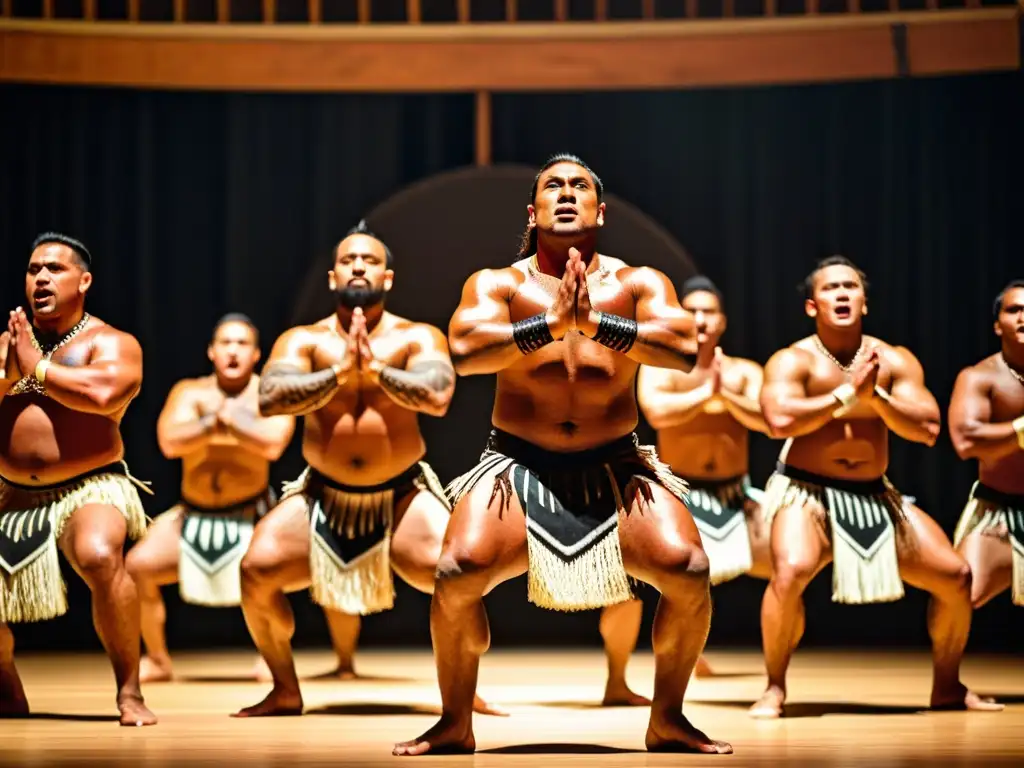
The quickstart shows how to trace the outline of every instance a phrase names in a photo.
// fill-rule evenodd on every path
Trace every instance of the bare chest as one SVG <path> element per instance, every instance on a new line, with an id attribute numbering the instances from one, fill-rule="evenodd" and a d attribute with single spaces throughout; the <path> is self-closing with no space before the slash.
<path id="1" fill-rule="evenodd" d="M 1024 414 L 1024 384 L 1014 379 L 1002 378 L 993 385 L 991 396 L 992 421 L 997 422 L 1011 421 Z"/>

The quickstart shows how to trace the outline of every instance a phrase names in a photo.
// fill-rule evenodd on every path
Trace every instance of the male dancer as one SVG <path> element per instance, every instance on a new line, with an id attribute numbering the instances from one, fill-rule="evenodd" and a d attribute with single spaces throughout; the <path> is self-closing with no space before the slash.
<path id="1" fill-rule="evenodd" d="M 457 370 L 464 375 L 498 373 L 492 431 L 480 464 L 450 486 L 455 505 L 446 535 L 432 603 L 431 626 L 443 705 L 441 720 L 418 739 L 395 745 L 395 755 L 475 750 L 471 710 L 480 657 L 490 644 L 482 597 L 496 585 L 527 571 L 530 601 L 553 610 L 579 610 L 617 604 L 632 598 L 628 576 L 653 584 L 662 594 L 654 624 L 655 687 L 646 743 L 649 750 L 724 753 L 732 748 L 697 731 L 681 713 L 690 674 L 706 639 L 710 620 L 708 565 L 699 534 L 683 501 L 686 488 L 649 446 L 638 446 L 634 431 L 639 415 L 633 386 L 639 364 L 689 370 L 694 360 L 686 338 L 692 331 L 691 317 L 680 308 L 670 281 L 654 269 L 633 267 L 595 251 L 596 237 L 605 217 L 601 181 L 580 159 L 562 154 L 549 160 L 536 177 L 529 205 L 525 255 L 511 267 L 478 272 L 468 279 L 448 333 Z"/>
<path id="2" fill-rule="evenodd" d="M 236 714 L 241 717 L 300 714 L 303 706 L 290 646 L 295 623 L 284 592 L 310 587 L 314 601 L 328 609 L 357 617 L 393 607 L 392 567 L 411 586 L 430 594 L 443 537 L 450 513 L 443 487 L 423 458 L 426 448 L 417 422 L 420 412 L 440 418 L 446 413 L 454 391 L 455 376 L 444 335 L 432 326 L 413 322 L 385 311 L 385 300 L 394 278 L 391 250 L 361 223 L 337 245 L 327 283 L 337 299 L 337 313 L 314 324 L 288 330 L 275 344 L 259 384 L 259 406 L 261 414 L 304 416 L 303 454 L 309 466 L 285 491 L 281 502 L 257 524 L 242 564 L 242 607 L 249 630 L 273 677 L 273 689 L 263 701 Z M 479 700 L 479 711 L 498 713 Z"/>
<path id="3" fill-rule="evenodd" d="M 772 575 L 762 605 L 762 631 L 768 678 L 767 690 L 751 709 L 752 717 L 781 717 L 786 696 L 786 670 L 805 626 L 802 592 L 811 580 L 830 560 L 833 564 L 833 601 L 860 604 L 901 599 L 904 582 L 931 593 L 928 626 L 933 645 L 934 670 L 931 703 L 933 708 L 999 709 L 999 705 L 982 700 L 960 683 L 959 668 L 971 621 L 970 570 L 936 522 L 900 495 L 887 478 L 889 431 L 907 440 L 933 446 L 940 431 L 940 414 L 936 401 L 925 385 L 921 365 L 910 351 L 862 334 L 862 317 L 867 313 L 865 276 L 846 257 L 834 256 L 821 261 L 805 280 L 805 311 L 816 323 L 816 334 L 774 354 L 767 364 L 760 403 L 773 435 L 787 440 L 765 493 L 764 515 L 771 528 Z"/>
<path id="4" fill-rule="evenodd" d="M 253 371 L 260 357 L 258 331 L 248 316 L 228 313 L 217 323 L 206 353 L 213 365 L 212 375 L 180 381 L 171 390 L 157 423 L 158 444 L 166 459 L 182 459 L 181 503 L 155 519 L 143 540 L 130 551 L 125 565 L 137 584 L 141 602 L 142 634 L 148 652 L 141 664 L 141 682 L 171 680 L 173 671 L 164 631 L 166 613 L 159 587 L 177 583 L 184 602 L 207 606 L 240 606 L 240 563 L 250 541 L 255 521 L 267 512 L 277 499 L 269 485 L 269 465 L 281 456 L 295 430 L 293 416 L 262 417 L 258 412 L 258 378 Z"/>
<path id="5" fill-rule="evenodd" d="M 762 494 L 751 486 L 748 474 L 749 431 L 769 434 L 758 402 L 763 378 L 763 368 L 751 360 L 724 356 L 716 344 L 726 328 L 727 320 L 718 288 L 705 276 L 694 276 L 685 282 L 680 291 L 680 305 L 694 316 L 699 347 L 695 376 L 664 368 L 641 367 L 638 378 L 638 401 L 648 422 L 657 432 L 659 454 L 689 486 L 688 506 L 699 529 L 710 564 L 710 579 L 712 586 L 745 574 L 765 580 L 770 576 L 768 541 L 758 502 Z M 697 677 L 713 674 L 703 655 L 697 662 Z"/>
<path id="6" fill-rule="evenodd" d="M 136 587 L 124 567 L 122 553 L 126 537 L 139 538 L 146 528 L 146 514 L 125 462 L 119 424 L 142 383 L 142 353 L 137 339 L 84 312 L 85 297 L 92 283 L 91 254 L 81 242 L 62 234 L 44 233 L 34 241 L 25 278 L 26 300 L 33 316 L 31 322 L 21 307 L 10 313 L 6 332 L 0 338 L 0 359 L 4 373 L 0 386 L 0 716 L 22 716 L 30 710 L 13 660 L 14 638 L 7 624 L 52 619 L 67 612 L 65 585 L 60 572 L 58 548 L 91 590 L 94 625 L 114 668 L 121 725 L 152 725 L 157 719 L 144 704 L 139 681 L 139 607 Z"/>
<path id="7" fill-rule="evenodd" d="M 979 475 L 955 532 L 954 543 L 970 565 L 973 577 L 971 599 L 975 608 L 980 607 L 1011 586 L 1013 603 L 1024 607 L 1024 280 L 1015 280 L 1008 284 L 996 298 L 993 308 L 995 333 L 1001 343 L 1001 351 L 962 371 L 957 378 L 949 409 L 949 426 L 954 447 L 961 459 L 977 459 Z"/>

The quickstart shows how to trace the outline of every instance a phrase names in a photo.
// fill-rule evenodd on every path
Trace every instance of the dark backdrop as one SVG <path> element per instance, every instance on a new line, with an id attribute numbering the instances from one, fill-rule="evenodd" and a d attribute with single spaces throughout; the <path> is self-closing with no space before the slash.
<path id="1" fill-rule="evenodd" d="M 316 281 L 339 234 L 365 214 L 400 246 L 393 311 L 443 324 L 470 265 L 511 261 L 525 216 L 528 172 L 509 168 L 521 198 L 504 182 L 467 188 L 438 183 L 419 198 L 432 212 L 401 224 L 411 192 L 387 202 L 411 184 L 472 163 L 472 97 L 464 95 L 366 96 L 179 93 L 3 86 L 0 128 L 0 250 L 4 254 L 0 297 L 9 308 L 22 301 L 22 274 L 32 236 L 45 228 L 63 229 L 85 239 L 96 259 L 90 310 L 139 337 L 145 348 L 146 384 L 124 423 L 128 458 L 136 475 L 156 482 L 151 515 L 174 503 L 179 473 L 156 449 L 153 424 L 174 380 L 206 372 L 205 346 L 215 317 L 230 309 L 250 313 L 264 333 L 264 348 L 296 318 L 317 311 Z M 577 151 L 602 175 L 610 194 L 609 233 L 618 254 L 632 261 L 663 264 L 678 281 L 690 272 L 683 250 L 725 290 L 730 317 L 727 349 L 763 362 L 774 350 L 810 330 L 795 287 L 817 257 L 841 251 L 859 262 L 872 278 L 869 331 L 915 350 L 944 409 L 957 371 L 995 349 L 988 305 L 1005 280 L 1023 275 L 1021 132 L 1024 128 L 1022 75 L 1002 74 L 943 79 L 670 93 L 495 96 L 495 163 L 536 167 L 550 152 Z M 831 605 L 827 575 L 810 587 L 807 645 L 926 644 L 924 596 L 914 591 L 900 604 L 854 608 Z M 945 432 L 933 450 L 894 441 L 891 477 L 951 533 L 974 470 L 955 458 Z M 597 613 L 561 616 L 526 604 L 524 582 L 499 587 L 489 600 L 495 647 L 533 643 L 597 643 Z M 451 419 L 425 422 L 433 463 L 446 481 L 473 461 L 486 431 L 491 392 L 486 378 L 460 380 Z M 248 643 L 239 611 L 182 607 L 172 590 L 168 595 L 170 641 L 173 647 Z M 763 585 L 742 579 L 717 589 L 711 645 L 759 645 L 758 612 Z M 72 611 L 61 620 L 17 629 L 20 648 L 96 647 L 84 587 L 71 576 Z M 365 642 L 428 645 L 427 598 L 401 588 L 397 610 L 365 621 Z M 1024 624 L 1005 595 L 976 615 L 971 648 L 1012 650 Z M 318 611 L 297 595 L 298 645 L 323 645 L 327 634 Z M 762 484 L 780 445 L 755 439 L 752 474 Z M 503 229 L 478 250 L 470 236 L 498 209 Z M 273 473 L 276 481 L 292 478 L 301 467 L 297 439 Z M 632 223 L 612 235 L 617 210 Z"/>

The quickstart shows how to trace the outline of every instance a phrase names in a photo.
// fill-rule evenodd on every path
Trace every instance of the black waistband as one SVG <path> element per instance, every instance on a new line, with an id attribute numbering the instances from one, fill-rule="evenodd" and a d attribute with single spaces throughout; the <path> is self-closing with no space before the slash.
<path id="1" fill-rule="evenodd" d="M 105 474 L 112 474 L 127 477 L 125 465 L 119 461 L 107 465 L 98 467 L 76 476 L 53 484 L 43 485 L 23 485 L 9 480 L 0 475 L 0 481 L 13 488 L 24 491 L 35 493 L 60 490 L 68 486 L 77 484 L 92 477 Z"/>
<path id="2" fill-rule="evenodd" d="M 493 427 L 487 443 L 487 449 L 505 455 L 519 463 L 532 468 L 536 467 L 547 470 L 564 470 L 590 467 L 627 454 L 636 455 L 637 440 L 635 433 L 631 433 L 599 446 L 580 451 L 568 452 L 550 451 L 521 438 Z"/>
<path id="3" fill-rule="evenodd" d="M 999 491 L 978 481 L 973 493 L 974 497 L 1004 507 L 1017 510 L 1024 510 L 1024 494 L 1011 494 Z"/>
<path id="4" fill-rule="evenodd" d="M 418 461 L 401 473 L 379 484 L 364 486 L 354 486 L 341 483 L 321 473 L 314 468 L 310 467 L 310 483 L 323 485 L 342 492 L 357 494 L 365 494 L 396 489 L 408 485 L 418 478 L 422 471 Z"/>
<path id="5" fill-rule="evenodd" d="M 182 503 L 193 511 L 201 513 L 220 514 L 229 513 L 252 505 L 264 500 L 271 504 L 274 498 L 273 491 L 268 487 L 250 497 L 221 507 L 211 507 L 195 503 L 182 494 Z"/>
<path id="6" fill-rule="evenodd" d="M 826 487 L 856 495 L 869 496 L 875 496 L 885 494 L 888 490 L 882 475 L 875 479 L 858 481 L 852 480 L 835 478 L 814 473 L 787 465 L 782 462 L 777 462 L 775 472 L 800 482 Z"/>
<path id="7" fill-rule="evenodd" d="M 689 487 L 696 489 L 709 490 L 717 490 L 723 488 L 742 485 L 747 477 L 746 473 L 732 477 L 719 479 L 696 478 L 676 473 L 681 478 L 686 481 Z"/>

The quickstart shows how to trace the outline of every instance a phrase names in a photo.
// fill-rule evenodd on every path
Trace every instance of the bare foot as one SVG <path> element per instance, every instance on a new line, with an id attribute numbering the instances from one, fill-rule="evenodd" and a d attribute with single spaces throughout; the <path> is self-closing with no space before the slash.
<path id="1" fill-rule="evenodd" d="M 730 744 L 710 739 L 707 735 L 694 727 L 683 714 L 679 713 L 670 719 L 657 718 L 652 714 L 645 740 L 647 750 L 651 752 L 681 752 L 715 754 L 733 754 L 733 749 Z"/>
<path id="2" fill-rule="evenodd" d="M 753 704 L 749 711 L 749 715 L 753 718 L 758 719 L 776 719 L 781 717 L 786 696 L 785 692 L 780 688 L 776 686 L 769 686 L 759 700 Z"/>
<path id="3" fill-rule="evenodd" d="M 704 678 L 713 677 L 715 673 L 709 663 L 702 654 L 698 659 L 693 672 L 693 676 L 697 678 Z"/>
<path id="4" fill-rule="evenodd" d="M 0 718 L 14 718 L 27 716 L 30 710 L 20 678 L 13 667 L 9 670 L 0 670 Z"/>
<path id="5" fill-rule="evenodd" d="M 478 695 L 474 695 L 474 700 L 473 711 L 480 714 L 495 716 L 508 717 L 510 712 L 495 705 L 489 703 L 483 699 Z"/>
<path id="6" fill-rule="evenodd" d="M 394 756 L 416 756 L 431 752 L 435 754 L 464 754 L 474 752 L 476 745 L 470 717 L 458 723 L 447 715 L 443 715 L 438 723 L 415 740 L 395 744 L 393 751 Z"/>
<path id="7" fill-rule="evenodd" d="M 141 683 L 167 682 L 171 680 L 173 676 L 171 661 L 169 657 L 165 659 L 156 659 L 147 655 L 140 660 L 139 677 Z"/>
<path id="8" fill-rule="evenodd" d="M 120 712 L 120 726 L 148 726 L 157 724 L 157 718 L 146 706 L 140 694 L 120 695 L 118 702 L 118 708 Z"/>
<path id="9" fill-rule="evenodd" d="M 941 711 L 985 711 L 994 712 L 1003 710 L 1005 706 L 990 698 L 983 698 L 970 691 L 966 687 L 958 683 L 955 689 L 948 692 L 933 690 L 931 698 L 931 709 Z"/>
<path id="10" fill-rule="evenodd" d="M 317 675 L 311 678 L 313 680 L 327 680 L 350 681 L 359 679 L 359 675 L 355 672 L 354 667 L 351 663 L 344 664 L 339 662 L 338 666 L 334 670 Z"/>
<path id="11" fill-rule="evenodd" d="M 302 714 L 303 706 L 301 695 L 298 691 L 288 692 L 274 688 L 265 699 L 255 705 L 242 709 L 231 717 L 240 718 L 276 716 L 297 716 Z"/>
<path id="12" fill-rule="evenodd" d="M 631 706 L 636 707 L 650 706 L 651 702 L 648 698 L 632 691 L 624 681 L 613 683 L 609 681 L 606 686 L 606 688 L 602 702 L 602 706 L 609 707 Z"/>

